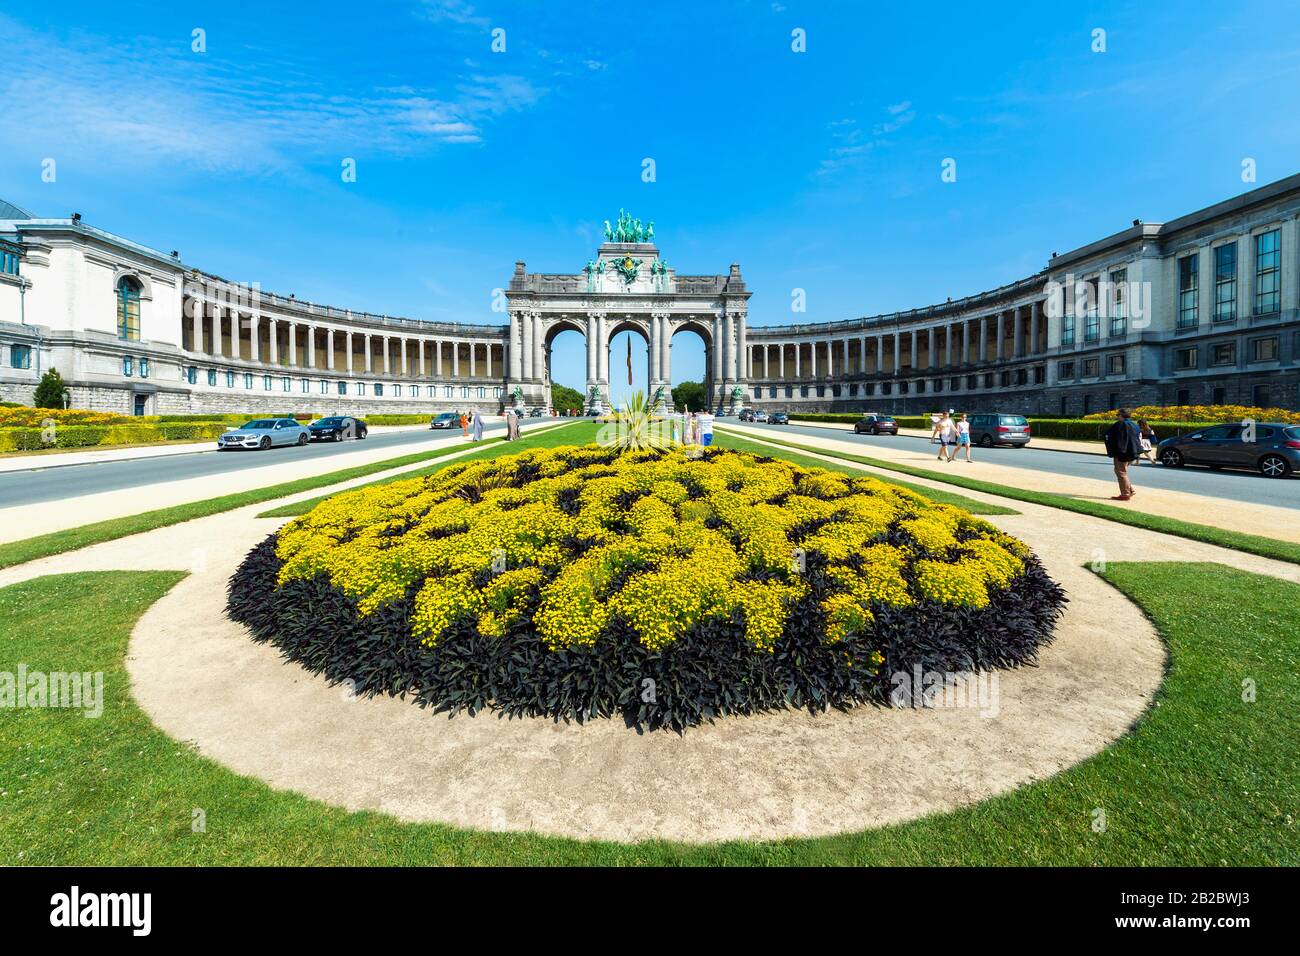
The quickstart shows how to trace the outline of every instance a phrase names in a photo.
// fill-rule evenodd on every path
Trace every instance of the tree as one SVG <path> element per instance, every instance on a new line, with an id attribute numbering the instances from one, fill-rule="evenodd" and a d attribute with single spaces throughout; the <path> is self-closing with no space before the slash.
<path id="1" fill-rule="evenodd" d="M 551 390 L 552 404 L 555 409 L 562 413 L 571 410 L 581 413 L 584 406 L 583 395 L 575 389 L 559 384 L 553 384 Z"/>
<path id="2" fill-rule="evenodd" d="M 34 392 L 34 406 L 38 408 L 60 409 L 64 407 L 65 396 L 67 391 L 64 381 L 56 368 L 50 368 L 42 377 Z"/>
<path id="3" fill-rule="evenodd" d="M 702 382 L 687 381 L 674 386 L 671 391 L 674 407 L 679 410 L 687 408 L 694 410 L 701 410 L 707 405 L 707 394 Z"/>

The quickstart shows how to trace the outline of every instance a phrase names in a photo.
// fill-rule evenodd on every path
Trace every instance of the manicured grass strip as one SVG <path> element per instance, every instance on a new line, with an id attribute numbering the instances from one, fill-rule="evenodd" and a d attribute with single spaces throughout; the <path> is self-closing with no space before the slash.
<path id="1" fill-rule="evenodd" d="M 463 450 L 465 445 L 454 446 L 416 453 L 251 490 L 80 526 L 0 545 L 0 569 L 143 532 L 346 481 L 391 469 L 421 463 Z M 503 438 L 490 438 L 484 442 L 504 443 Z"/>
<path id="2" fill-rule="evenodd" d="M 960 476 L 944 475 L 913 466 L 775 439 L 763 439 L 774 444 L 857 462 L 873 467 L 1012 499 L 1066 510 L 1278 560 L 1300 564 L 1300 544 L 1286 541 L 1189 522 L 1177 519 L 1080 499 L 1057 493 L 1028 490 Z M 932 495 L 927 489 L 919 489 L 923 494 Z"/>
<path id="3" fill-rule="evenodd" d="M 865 474 L 861 469 L 842 466 L 816 458 L 791 452 L 781 451 L 730 433 L 715 432 L 715 445 L 766 457 L 776 456 L 804 467 L 813 467 L 860 477 Z M 879 479 L 887 483 L 908 489 L 924 496 L 935 502 L 960 507 L 972 513 L 985 515 L 1018 514 L 1014 509 L 907 482 L 889 479 Z"/>
<path id="4" fill-rule="evenodd" d="M 498 444 L 457 458 L 453 461 L 439 462 L 427 468 L 419 469 L 348 489 L 349 491 L 432 474 L 451 464 L 487 459 L 502 455 L 519 453 L 534 448 L 546 448 L 572 444 L 584 444 L 595 440 L 598 425 L 591 422 L 578 422 L 559 429 L 549 429 L 539 434 L 521 438 L 515 442 Z M 298 516 L 306 513 L 340 491 L 297 502 L 286 504 L 261 513 L 257 517 L 261 518 Z"/>
<path id="5" fill-rule="evenodd" d="M 123 654 L 137 618 L 183 576 L 178 572 L 96 572 L 40 578 L 0 590 L 0 671 L 103 671 L 106 702 L 98 720 L 54 708 L 7 710 L 0 727 L 0 859 L 25 865 L 635 865 L 658 864 L 721 865 L 1300 865 L 1300 827 L 1293 815 L 1300 798 L 1300 753 L 1283 729 L 1292 726 L 1300 679 L 1294 664 L 1300 632 L 1300 586 L 1211 564 L 1111 563 L 1103 576 L 1140 604 L 1166 638 L 1172 655 L 1165 685 L 1137 728 L 1102 753 L 1052 778 L 965 809 L 887 828 L 816 839 L 692 846 L 658 841 L 627 845 L 472 831 L 434 824 L 405 824 L 375 812 L 352 813 L 236 775 L 157 730 L 131 699 Z M 195 808 L 206 815 L 206 833 L 191 832 Z M 1098 808 L 1106 812 L 1104 833 L 1091 828 Z M 1256 688 L 1252 702 L 1243 701 L 1243 681 Z"/>

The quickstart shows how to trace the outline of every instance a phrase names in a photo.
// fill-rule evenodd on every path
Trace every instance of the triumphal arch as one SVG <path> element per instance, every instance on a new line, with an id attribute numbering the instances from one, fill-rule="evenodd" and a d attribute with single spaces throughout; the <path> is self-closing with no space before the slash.
<path id="1" fill-rule="evenodd" d="M 505 291 L 510 319 L 508 334 L 509 386 L 506 405 L 550 407 L 550 345 L 560 332 L 572 329 L 584 334 L 586 345 L 585 398 L 588 412 L 609 411 L 610 342 L 617 333 L 631 329 L 646 340 L 649 358 L 649 397 L 659 407 L 671 411 L 672 336 L 679 331 L 695 331 L 705 344 L 705 388 L 715 409 L 729 414 L 745 402 L 748 371 L 742 358 L 747 354 L 747 290 L 738 265 L 733 263 L 725 275 L 681 275 L 663 258 L 655 237 L 653 221 L 644 223 L 621 210 L 615 222 L 604 221 L 604 241 L 581 269 L 573 273 L 528 273 L 520 260 Z"/>

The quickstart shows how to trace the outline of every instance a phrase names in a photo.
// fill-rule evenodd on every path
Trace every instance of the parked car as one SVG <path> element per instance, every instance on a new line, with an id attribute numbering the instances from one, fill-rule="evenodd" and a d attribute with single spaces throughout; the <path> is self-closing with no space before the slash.
<path id="1" fill-rule="evenodd" d="M 460 417 L 458 413 L 452 412 L 444 412 L 437 415 L 431 420 L 430 429 L 448 429 L 460 427 Z"/>
<path id="2" fill-rule="evenodd" d="M 218 450 L 229 450 L 243 448 L 265 450 L 275 445 L 306 445 L 310 439 L 309 429 L 292 419 L 260 419 L 250 421 L 239 427 L 223 433 L 218 439 Z"/>
<path id="3" fill-rule="evenodd" d="M 787 413 L 782 411 L 771 412 L 769 419 L 769 423 L 774 424 L 789 424 L 789 418 Z"/>
<path id="4" fill-rule="evenodd" d="M 874 435 L 885 434 L 898 435 L 898 426 L 896 421 L 892 416 L 872 413 L 866 415 L 854 424 L 854 434 L 861 434 L 865 433 Z"/>
<path id="5" fill-rule="evenodd" d="M 1204 465 L 1213 469 L 1228 468 L 1246 468 L 1256 470 L 1266 477 L 1284 478 L 1300 466 L 1300 426 L 1281 423 L 1253 423 L 1252 425 L 1234 424 L 1217 425 L 1182 436 L 1167 438 L 1157 445 L 1157 458 L 1165 466 Z"/>
<path id="6" fill-rule="evenodd" d="M 754 421 L 754 411 L 751 409 L 742 409 L 738 414 L 738 420 L 744 422 L 750 422 Z"/>
<path id="7" fill-rule="evenodd" d="M 754 423 L 767 423 L 769 420 L 769 416 L 767 412 L 762 410 L 758 410 L 754 412 L 753 419 Z"/>
<path id="8" fill-rule="evenodd" d="M 329 416 L 315 421 L 308 426 L 311 440 L 341 441 L 349 438 L 362 439 L 367 437 L 368 427 L 365 421 L 348 416 Z"/>
<path id="9" fill-rule="evenodd" d="M 976 413 L 968 415 L 970 429 L 971 443 L 986 447 L 992 447 L 996 445 L 1005 445 L 1013 447 L 1023 447 L 1029 443 L 1031 436 L 1031 427 L 1025 417 L 1017 414 L 999 413 Z"/>
<path id="10" fill-rule="evenodd" d="M 543 417 L 544 411 L 542 407 L 538 406 L 533 408 L 529 411 L 529 417 Z"/>

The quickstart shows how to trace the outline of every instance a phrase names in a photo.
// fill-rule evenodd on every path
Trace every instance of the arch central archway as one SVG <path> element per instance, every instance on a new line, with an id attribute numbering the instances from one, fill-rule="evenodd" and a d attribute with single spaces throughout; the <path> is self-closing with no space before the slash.
<path id="1" fill-rule="evenodd" d="M 607 351 L 604 367 L 609 372 L 605 381 L 607 399 L 615 406 L 620 405 L 632 391 L 642 390 L 650 400 L 659 384 L 655 380 L 653 367 L 654 339 L 651 324 L 642 317 L 624 316 L 610 318 L 605 347 Z M 620 336 L 625 339 L 626 344 L 617 343 Z"/>
<path id="2" fill-rule="evenodd" d="M 545 406 L 548 411 L 556 409 L 555 385 L 560 385 L 577 391 L 582 398 L 584 409 L 586 396 L 586 378 L 584 366 L 590 348 L 586 326 L 575 320 L 561 317 L 548 324 L 543 336 L 543 381 Z"/>
<path id="3" fill-rule="evenodd" d="M 669 324 L 668 363 L 663 371 L 670 395 L 672 387 L 687 381 L 697 381 L 696 374 L 703 387 L 703 398 L 692 411 L 700 411 L 702 406 L 716 408 L 720 403 L 718 395 L 718 384 L 713 373 L 716 352 L 713 331 L 710 324 L 695 318 L 689 318 Z M 683 347 L 692 344 L 690 336 L 697 338 L 702 348 L 702 361 L 697 364 L 683 354 Z M 679 340 L 678 336 L 686 336 L 685 340 Z"/>

